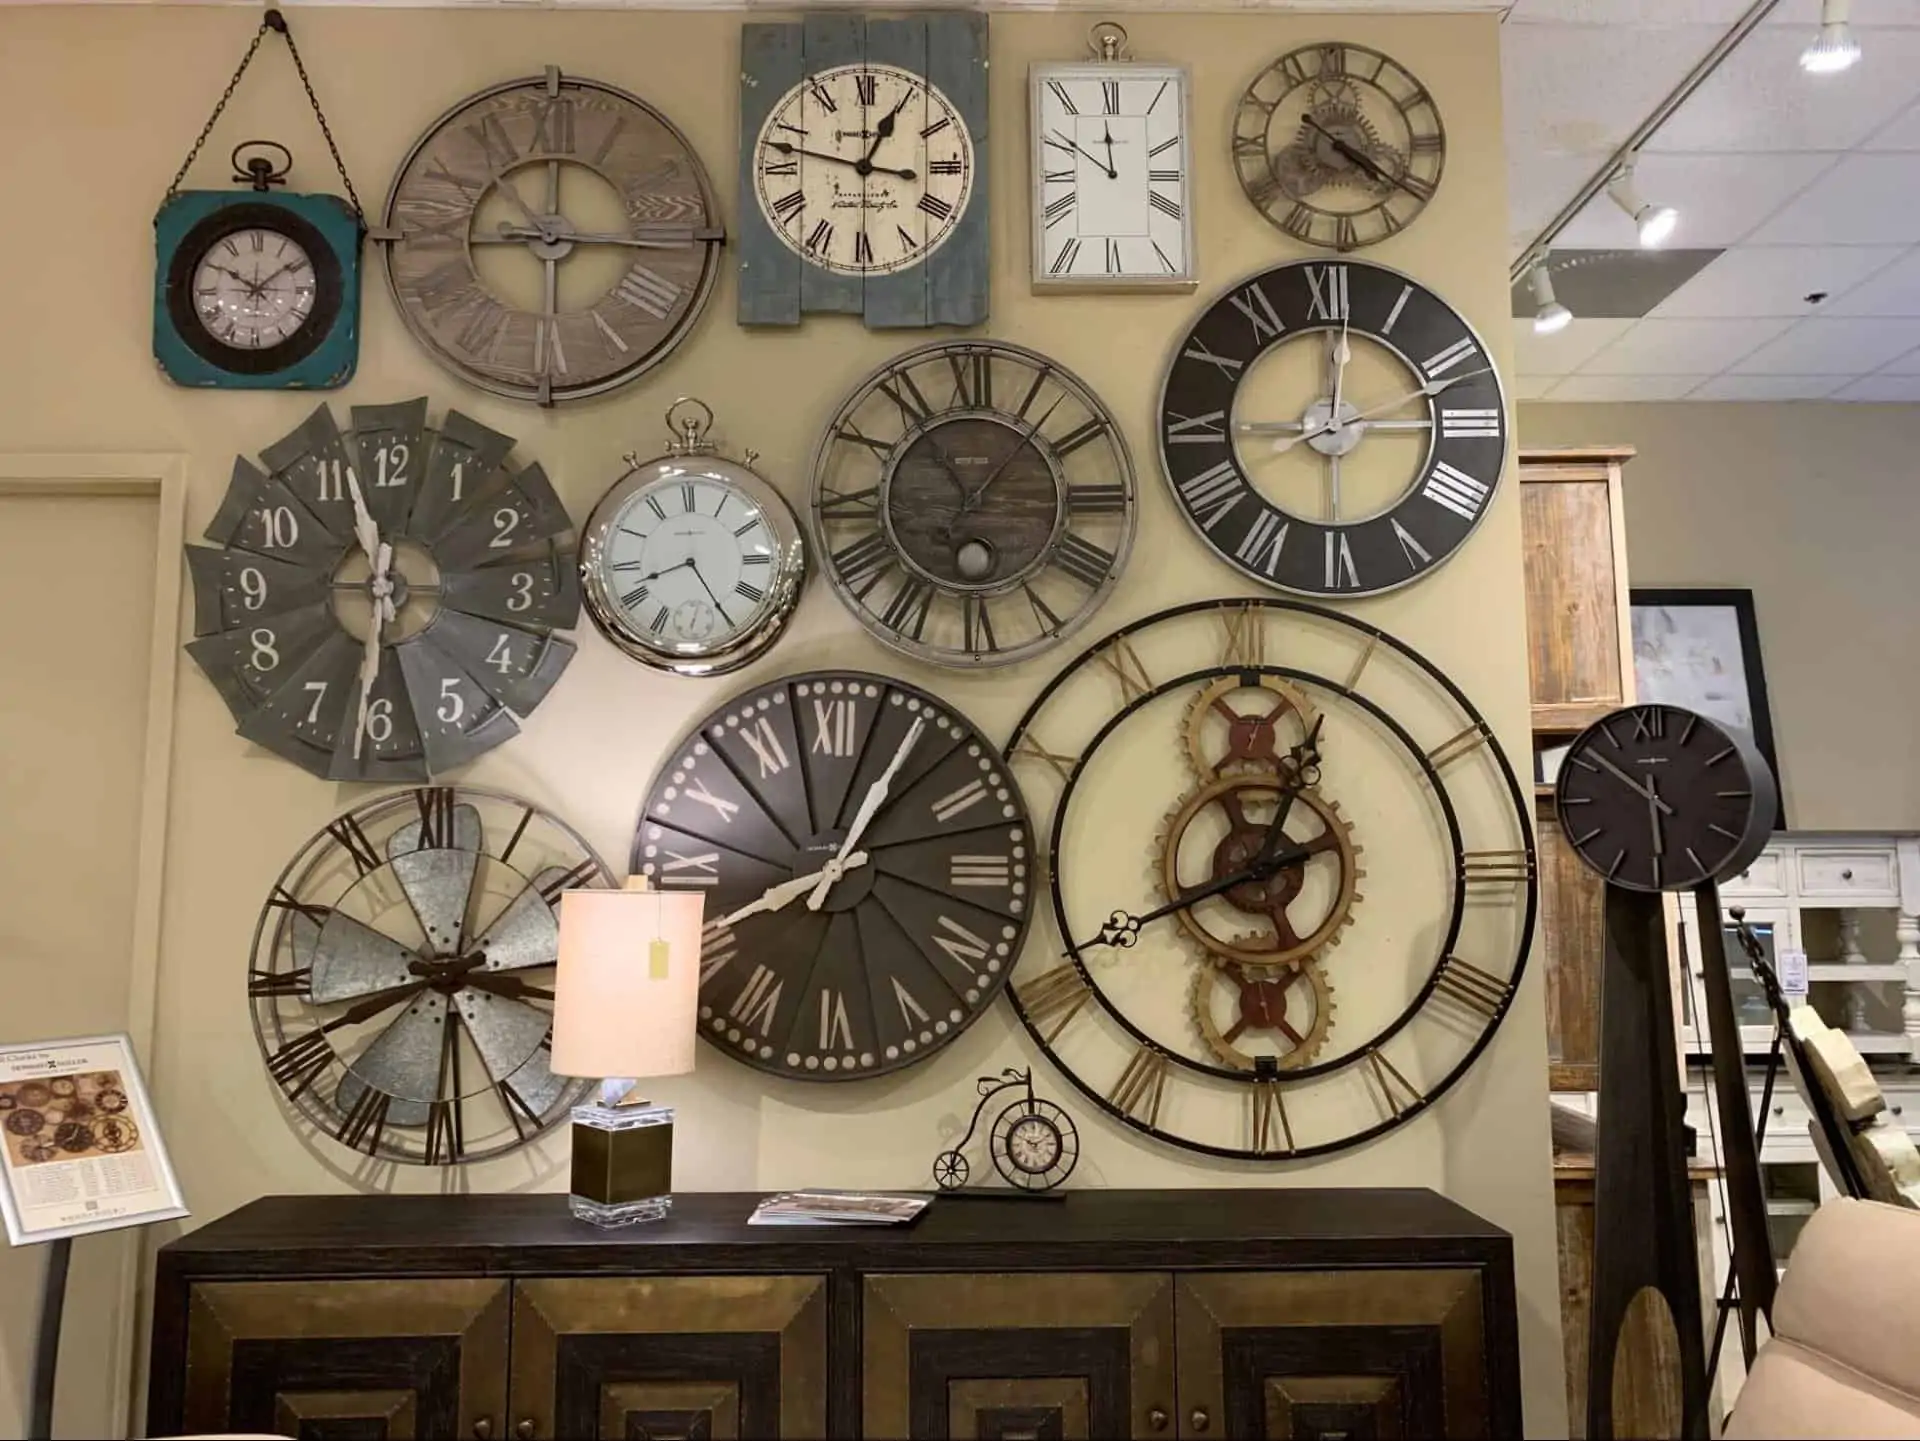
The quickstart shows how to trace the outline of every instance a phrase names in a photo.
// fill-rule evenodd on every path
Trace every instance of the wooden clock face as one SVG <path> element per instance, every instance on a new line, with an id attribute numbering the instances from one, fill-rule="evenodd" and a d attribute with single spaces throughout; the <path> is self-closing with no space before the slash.
<path id="1" fill-rule="evenodd" d="M 1760 853 L 1769 838 L 1777 806 L 1774 778 L 1749 737 L 1688 710 L 1658 704 L 1634 707 L 1603 718 L 1576 739 L 1565 757 L 1556 786 L 1556 799 L 1565 836 L 1585 862 L 1612 885 L 1639 891 L 1683 890 L 1739 873 Z"/>
<path id="2" fill-rule="evenodd" d="M 1299 602 L 1252 600 L 1196 602 L 1131 624 L 1091 648 L 1050 682 L 1015 729 L 1006 753 L 1047 837 L 1053 927 L 1022 955 L 1008 991 L 1034 1039 L 1087 1096 L 1129 1126 L 1194 1151 L 1280 1161 L 1338 1150 L 1384 1133 L 1434 1103 L 1474 1062 L 1509 1009 L 1525 966 L 1535 915 L 1535 863 L 1523 792 L 1483 721 L 1452 682 L 1410 648 L 1374 628 Z"/>
<path id="3" fill-rule="evenodd" d="M 612 884 L 608 869 L 566 823 L 512 796 L 471 788 L 430 787 L 384 795 L 339 816 L 301 849 L 275 884 L 260 915 L 247 982 L 257 1036 L 269 1074 L 302 1119 L 351 1148 L 382 1159 L 431 1165 L 477 1160 L 516 1148 L 560 1120 L 586 1084 L 554 1075 L 548 1065 L 559 894 L 568 889 Z"/>
<path id="4" fill-rule="evenodd" d="M 1505 396 L 1491 358 L 1467 321 L 1435 293 L 1397 270 L 1354 260 L 1285 264 L 1243 280 L 1211 303 L 1178 344 L 1163 383 L 1159 420 L 1162 463 L 1178 506 L 1203 541 L 1241 574 L 1276 589 L 1314 596 L 1372 595 L 1417 581 L 1455 554 L 1485 515 L 1504 467 L 1508 444 Z"/>
<path id="5" fill-rule="evenodd" d="M 684 737 L 651 785 L 636 833 L 631 870 L 664 889 L 698 889 L 707 897 L 700 994 L 700 1033 L 729 1054 L 770 1073 L 815 1080 L 854 1080 L 911 1065 L 954 1040 L 999 994 L 1027 930 L 1037 873 L 1026 808 L 996 749 L 969 721 L 924 691 L 874 674 L 823 671 L 797 675 L 742 693 Z"/>

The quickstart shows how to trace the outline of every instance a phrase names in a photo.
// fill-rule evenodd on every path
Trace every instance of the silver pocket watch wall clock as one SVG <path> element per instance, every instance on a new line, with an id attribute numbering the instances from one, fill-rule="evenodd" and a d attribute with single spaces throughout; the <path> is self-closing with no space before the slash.
<path id="1" fill-rule="evenodd" d="M 666 413 L 674 438 L 665 454 L 646 461 L 629 455 L 629 470 L 599 502 L 588 523 L 581 555 L 581 580 L 588 613 L 602 633 L 625 653 L 646 665 L 686 676 L 718 675 L 746 665 L 776 643 L 796 608 L 808 572 L 805 546 L 797 519 L 777 491 L 752 469 L 754 451 L 738 463 L 720 456 L 709 439 L 714 412 L 698 399 L 680 398 Z"/>

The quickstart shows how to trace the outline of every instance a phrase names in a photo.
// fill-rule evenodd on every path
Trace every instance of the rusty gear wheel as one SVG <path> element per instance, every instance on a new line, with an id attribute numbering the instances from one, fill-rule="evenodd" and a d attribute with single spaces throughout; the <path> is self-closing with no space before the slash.
<path id="1" fill-rule="evenodd" d="M 1289 750 L 1311 733 L 1318 711 L 1303 691 L 1277 678 L 1260 674 L 1250 682 L 1227 676 L 1200 688 L 1189 703 L 1182 727 L 1189 762 L 1196 779 L 1204 783 L 1227 774 L 1276 774 L 1287 768 Z"/>
<path id="2" fill-rule="evenodd" d="M 1253 1035 L 1269 1037 L 1285 1047 L 1275 1058 L 1279 1068 L 1286 1071 L 1310 1064 L 1324 1046 L 1337 1008 L 1330 985 L 1317 960 L 1275 967 L 1248 966 L 1233 962 L 1199 968 L 1189 997 L 1193 1020 L 1206 1047 L 1223 1063 L 1241 1070 L 1254 1071 L 1259 1055 L 1272 1055 L 1273 1051 L 1248 1052 L 1236 1044 Z M 1311 1000 L 1311 1018 L 1303 1020 L 1303 1001 Z"/>
<path id="3" fill-rule="evenodd" d="M 1338 940 L 1361 896 L 1357 883 L 1366 873 L 1357 865 L 1361 850 L 1337 803 L 1308 788 L 1296 792 L 1290 821 L 1308 816 L 1318 819 L 1318 831 L 1288 838 L 1308 853 L 1258 881 L 1249 881 L 1221 893 L 1218 899 L 1245 916 L 1264 917 L 1273 930 L 1229 939 L 1210 931 L 1191 907 L 1176 913 L 1183 935 L 1201 948 L 1203 960 L 1269 967 L 1307 959 Z M 1250 819 L 1244 805 L 1248 796 L 1275 796 L 1282 784 L 1271 776 L 1223 776 L 1193 791 L 1169 813 L 1158 837 L 1158 890 L 1167 900 L 1211 879 L 1220 880 L 1248 866 L 1264 841 L 1269 822 Z M 1213 845 L 1207 877 L 1182 880 L 1181 848 L 1190 826 L 1216 806 L 1228 824 L 1226 834 Z M 1288 912 L 1304 889 L 1309 867 L 1328 862 L 1336 868 L 1332 898 L 1324 915 L 1302 930 Z"/>

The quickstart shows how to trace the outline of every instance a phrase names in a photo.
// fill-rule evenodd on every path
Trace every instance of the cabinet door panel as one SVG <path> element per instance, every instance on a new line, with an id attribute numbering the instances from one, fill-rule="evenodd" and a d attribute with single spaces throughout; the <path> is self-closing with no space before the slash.
<path id="1" fill-rule="evenodd" d="M 1183 1274 L 1176 1279 L 1176 1319 L 1179 1353 L 1179 1434 L 1184 1437 L 1291 1438 L 1346 1436 L 1397 1437 L 1466 1437 L 1487 1435 L 1490 1423 L 1480 1275 L 1476 1270 Z"/>
<path id="2" fill-rule="evenodd" d="M 529 1435 L 582 1441 L 636 1437 L 736 1438 L 815 1437 L 826 1434 L 827 1288 L 824 1276 L 805 1275 L 562 1279 L 522 1280 L 514 1289 L 513 1410 L 515 1427 L 530 1425 Z"/>
<path id="3" fill-rule="evenodd" d="M 193 1287 L 189 1305 L 185 1427 L 191 1431 L 235 1431 L 290 1435 L 317 1441 L 419 1441 L 470 1436 L 479 1421 L 498 1433 L 505 1410 L 509 1287 L 503 1280 L 457 1280 L 204 1283 Z"/>
<path id="4" fill-rule="evenodd" d="M 863 1285 L 863 1427 L 867 1437 L 1073 1438 L 1151 1436 L 1167 1427 L 1174 1400 L 1172 1278 L 1163 1274 L 936 1274 L 869 1276 Z"/>
<path id="5" fill-rule="evenodd" d="M 1583 863 L 1567 839 L 1556 817 L 1544 808 L 1537 821 L 1541 923 L 1539 934 L 1545 957 L 1550 1088 L 1561 1091 L 1590 1091 L 1598 1088 L 1600 963 L 1604 945 L 1604 883 Z"/>
<path id="6" fill-rule="evenodd" d="M 1608 467 L 1543 467 L 1523 463 L 1520 474 L 1532 696 L 1536 728 L 1577 730 L 1598 716 L 1625 703 L 1632 690 L 1625 670 L 1632 658 L 1621 654 L 1621 581 L 1616 565 L 1616 484 Z"/>

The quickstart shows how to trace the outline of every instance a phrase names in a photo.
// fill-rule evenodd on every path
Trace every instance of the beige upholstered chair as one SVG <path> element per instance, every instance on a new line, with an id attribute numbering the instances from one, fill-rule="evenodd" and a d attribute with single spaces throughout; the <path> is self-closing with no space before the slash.
<path id="1" fill-rule="evenodd" d="M 1724 1432 L 1725 1438 L 1920 1438 L 1920 1211 L 1869 1201 L 1837 1198 L 1823 1206 L 1798 1237 L 1773 1308 L 1773 1336 L 1762 1348 L 1738 1396 Z"/>

